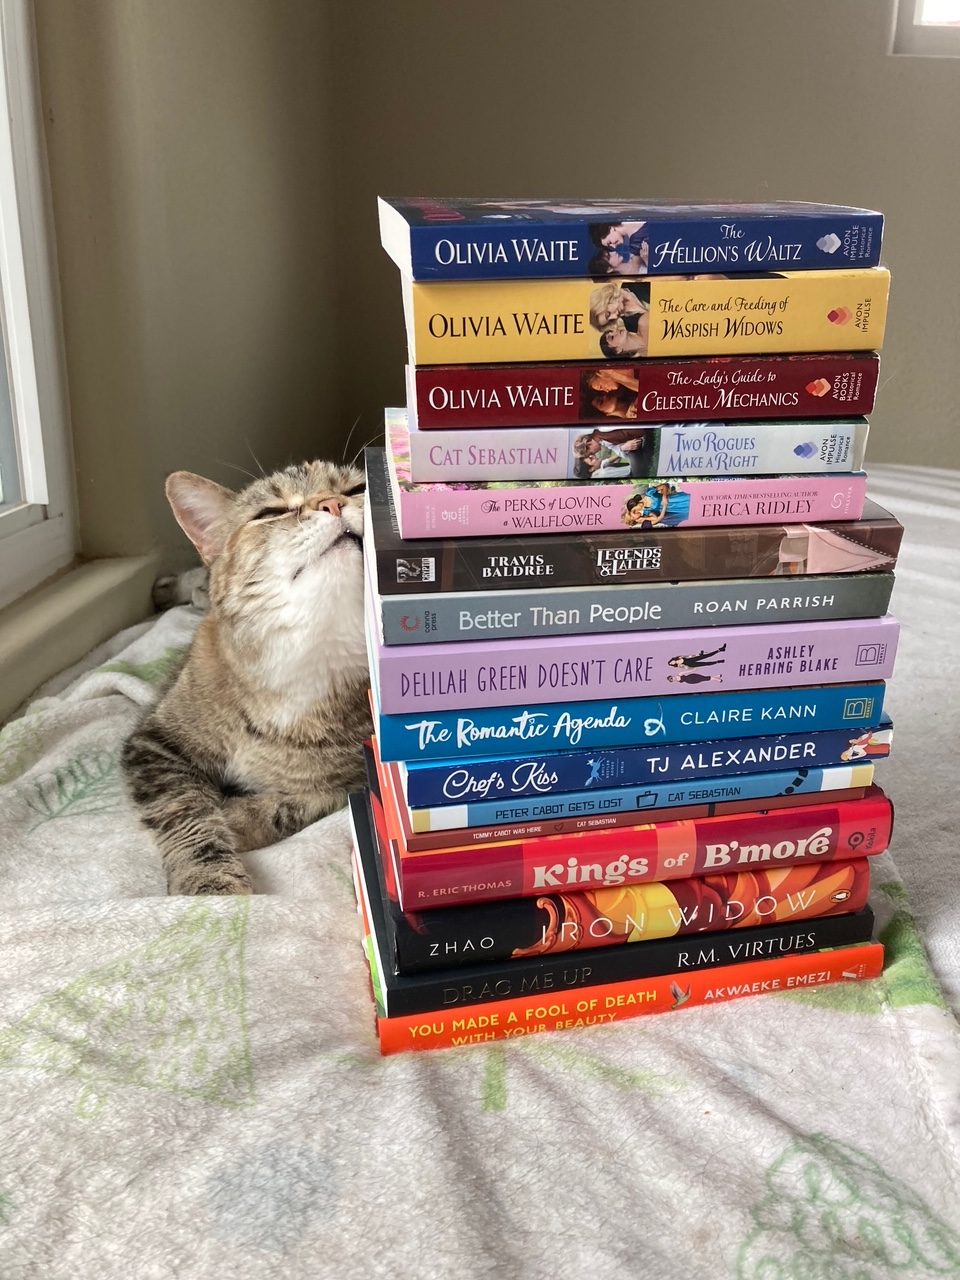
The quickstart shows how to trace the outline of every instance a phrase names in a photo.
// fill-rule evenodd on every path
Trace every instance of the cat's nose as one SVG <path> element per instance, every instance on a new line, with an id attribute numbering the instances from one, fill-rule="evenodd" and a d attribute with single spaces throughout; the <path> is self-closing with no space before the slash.
<path id="1" fill-rule="evenodd" d="M 337 498 L 329 498 L 321 500 L 315 504 L 315 509 L 319 511 L 324 511 L 338 518 L 341 516 L 345 504 Z"/>

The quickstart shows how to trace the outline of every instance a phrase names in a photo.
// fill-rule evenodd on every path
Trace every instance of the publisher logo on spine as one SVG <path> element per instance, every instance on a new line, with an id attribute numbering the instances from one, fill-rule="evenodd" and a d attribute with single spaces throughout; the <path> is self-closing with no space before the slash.
<path id="1" fill-rule="evenodd" d="M 435 578 L 435 559 L 430 557 L 405 559 L 399 557 L 396 562 L 396 579 L 398 583 L 415 582 L 433 582 Z"/>
<path id="2" fill-rule="evenodd" d="M 879 666 L 885 661 L 887 647 L 886 643 L 871 643 L 858 646 L 854 665 L 861 666 Z"/>
<path id="3" fill-rule="evenodd" d="M 612 577 L 659 569 L 661 564 L 661 547 L 648 545 L 618 548 L 602 548 L 597 550 L 597 567 L 601 577 Z"/>
<path id="4" fill-rule="evenodd" d="M 874 713 L 875 699 L 861 696 L 845 699 L 842 715 L 844 720 L 858 722 L 869 722 Z"/>

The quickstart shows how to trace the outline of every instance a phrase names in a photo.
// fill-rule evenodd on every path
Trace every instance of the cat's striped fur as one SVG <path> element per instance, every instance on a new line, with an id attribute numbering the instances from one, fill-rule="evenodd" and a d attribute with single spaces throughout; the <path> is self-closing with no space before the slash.
<path id="1" fill-rule="evenodd" d="M 363 634 L 362 471 L 318 462 L 274 473 L 235 493 L 188 473 L 175 473 L 166 484 L 175 515 L 208 566 L 210 610 L 201 623 L 182 669 L 125 744 L 122 761 L 127 782 L 142 819 L 159 845 L 170 894 L 249 894 L 250 881 L 239 854 L 289 835 L 340 806 L 363 779 L 361 743 L 371 728 L 367 697 L 368 677 Z"/>

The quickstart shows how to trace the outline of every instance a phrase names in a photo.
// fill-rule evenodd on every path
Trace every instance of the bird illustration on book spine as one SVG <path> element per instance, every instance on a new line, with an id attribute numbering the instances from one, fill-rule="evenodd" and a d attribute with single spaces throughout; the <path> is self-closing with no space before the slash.
<path id="1" fill-rule="evenodd" d="M 142 819 L 159 844 L 170 894 L 249 894 L 252 886 L 239 855 L 290 835 L 342 805 L 363 779 L 362 741 L 371 731 L 363 624 L 363 472 L 350 465 L 310 462 L 259 478 L 237 493 L 187 471 L 171 474 L 165 488 L 175 516 L 209 570 L 209 607 L 183 665 L 174 673 L 160 699 L 124 744 L 123 772 Z"/>

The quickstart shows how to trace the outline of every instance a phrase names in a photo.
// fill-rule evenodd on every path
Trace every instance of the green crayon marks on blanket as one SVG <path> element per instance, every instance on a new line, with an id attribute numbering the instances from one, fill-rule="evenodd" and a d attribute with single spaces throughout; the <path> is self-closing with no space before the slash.
<path id="1" fill-rule="evenodd" d="M 26 805 L 35 815 L 30 830 L 59 818 L 117 813 L 124 808 L 124 794 L 118 765 L 119 751 L 92 748 L 82 752 L 68 763 L 37 777 L 23 794 Z"/>
<path id="2" fill-rule="evenodd" d="M 543 1063 L 547 1071 L 559 1068 L 561 1073 L 593 1079 L 623 1091 L 637 1091 L 652 1095 L 685 1088 L 685 1082 L 650 1070 L 619 1066 L 593 1054 L 535 1036 L 497 1044 L 462 1046 L 434 1053 L 413 1055 L 423 1070 L 445 1071 L 452 1067 L 463 1073 L 470 1069 L 466 1064 L 481 1065 L 479 1102 L 483 1111 L 506 1112 L 509 1100 L 509 1068 L 511 1060 L 519 1053 Z M 381 1057 L 372 1046 L 368 1053 L 338 1053 L 330 1056 L 333 1061 L 350 1069 L 364 1068 L 366 1080 L 373 1084 L 387 1083 L 391 1072 L 401 1068 L 409 1068 L 410 1054 Z"/>
<path id="3" fill-rule="evenodd" d="M 883 1280 L 896 1276 L 908 1280 L 937 1276 L 960 1276 L 960 1237 L 938 1219 L 921 1197 L 890 1175 L 871 1157 L 820 1134 L 794 1140 L 766 1172 L 767 1195 L 751 1209 L 753 1228 L 738 1252 L 735 1274 L 738 1280 Z"/>
<path id="4" fill-rule="evenodd" d="M 508 1047 L 513 1054 L 522 1053 L 539 1061 L 548 1069 L 558 1069 L 563 1073 L 597 1080 L 623 1091 L 637 1091 L 653 1095 L 684 1088 L 682 1082 L 653 1071 L 623 1067 L 573 1047 L 534 1037 Z M 507 1044 L 487 1046 L 481 1090 L 482 1109 L 486 1111 L 506 1111 L 508 1103 L 508 1069 L 510 1058 Z M 464 1052 L 475 1053 L 472 1047 Z"/>
<path id="5" fill-rule="evenodd" d="M 906 890 L 900 882 L 891 881 L 875 886 L 877 891 L 887 896 L 896 907 L 892 919 L 878 932 L 878 940 L 885 946 L 884 975 L 876 980 L 839 983 L 819 988 L 786 993 L 781 998 L 824 1010 L 878 1016 L 885 1006 L 895 1008 L 928 1004 L 944 1009 L 948 1007 L 930 966 L 916 922 L 910 910 Z"/>
<path id="6" fill-rule="evenodd" d="M 233 1109 L 251 1104 L 255 1093 L 246 1022 L 245 952 L 249 899 L 215 899 L 193 904 L 151 941 L 122 958 L 78 976 L 66 986 L 40 1000 L 15 1025 L 0 1031 L 0 1068 L 34 1069 L 75 1080 L 81 1088 L 74 1108 L 81 1118 L 91 1118 L 101 1112 L 113 1088 L 131 1086 L 160 1090 Z"/>
<path id="7" fill-rule="evenodd" d="M 482 1090 L 482 1106 L 484 1111 L 505 1111 L 507 1106 L 506 1054 L 502 1046 L 492 1046 L 486 1051 Z"/>
<path id="8" fill-rule="evenodd" d="M 135 663 L 120 659 L 113 660 L 98 668 L 98 672 L 126 674 L 150 684 L 161 684 L 182 662 L 187 652 L 187 647 L 168 647 L 163 654 L 151 660 Z"/>
<path id="9" fill-rule="evenodd" d="M 13 1217 L 15 1209 L 13 1202 L 5 1192 L 0 1191 L 0 1228 L 8 1226 Z"/>
<path id="10" fill-rule="evenodd" d="M 894 1008 L 927 1004 L 946 1009 L 948 1006 L 930 966 L 921 935 L 909 906 L 909 900 L 904 886 L 900 882 L 891 881 L 878 886 L 878 890 L 890 898 L 895 907 L 894 915 L 878 935 L 885 948 L 885 963 L 882 981 L 889 1004 Z"/>

